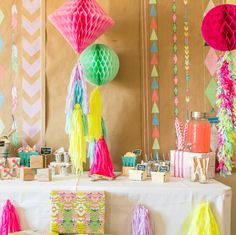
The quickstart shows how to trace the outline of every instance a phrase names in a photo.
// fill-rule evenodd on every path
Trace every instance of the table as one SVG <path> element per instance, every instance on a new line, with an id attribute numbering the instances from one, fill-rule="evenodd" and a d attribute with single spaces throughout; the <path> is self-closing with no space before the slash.
<path id="1" fill-rule="evenodd" d="M 222 235 L 230 235 L 231 211 L 231 188 L 223 184 L 213 180 L 208 184 L 201 184 L 175 178 L 171 178 L 171 182 L 163 184 L 159 184 L 148 181 L 143 182 L 131 181 L 127 178 L 121 177 L 113 181 L 103 181 L 91 182 L 86 174 L 81 176 L 79 183 L 78 190 L 83 191 L 106 191 L 106 232 L 115 235 L 130 235 L 132 211 L 135 205 L 140 203 L 146 206 L 150 211 L 154 235 L 171 235 L 178 234 L 181 228 L 182 223 L 195 206 L 203 201 L 207 200 L 211 203 L 212 209 L 220 227 Z M 20 216 L 23 229 L 30 229 L 49 230 L 50 224 L 50 199 L 49 195 L 52 190 L 75 190 L 77 179 L 74 175 L 62 178 L 57 177 L 51 182 L 36 182 L 38 181 L 24 182 L 19 180 L 9 181 L 0 181 L 0 210 L 7 199 L 10 199 L 16 206 Z"/>

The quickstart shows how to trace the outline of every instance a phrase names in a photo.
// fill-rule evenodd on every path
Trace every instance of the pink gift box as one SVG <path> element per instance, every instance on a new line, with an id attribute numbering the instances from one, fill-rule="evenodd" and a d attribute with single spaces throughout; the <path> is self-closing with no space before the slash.
<path id="1" fill-rule="evenodd" d="M 206 153 L 196 153 L 183 151 L 175 150 L 171 150 L 170 153 L 170 163 L 171 167 L 170 168 L 171 176 L 190 179 L 190 173 L 192 164 L 192 160 L 194 157 L 201 158 L 208 158 L 209 156 L 209 168 L 208 175 L 209 179 L 211 179 L 215 177 L 215 154 L 214 152 Z"/>

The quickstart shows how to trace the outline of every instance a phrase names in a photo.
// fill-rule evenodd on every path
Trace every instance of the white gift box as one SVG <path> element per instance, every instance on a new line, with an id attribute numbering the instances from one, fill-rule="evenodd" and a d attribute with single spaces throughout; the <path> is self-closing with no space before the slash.
<path id="1" fill-rule="evenodd" d="M 215 154 L 214 152 L 206 153 L 196 153 L 183 151 L 175 150 L 171 150 L 170 153 L 170 163 L 171 167 L 170 168 L 171 176 L 190 179 L 191 168 L 192 164 L 192 160 L 194 157 L 201 158 L 208 158 L 209 156 L 209 166 L 208 175 L 209 179 L 211 179 L 215 177 Z"/>

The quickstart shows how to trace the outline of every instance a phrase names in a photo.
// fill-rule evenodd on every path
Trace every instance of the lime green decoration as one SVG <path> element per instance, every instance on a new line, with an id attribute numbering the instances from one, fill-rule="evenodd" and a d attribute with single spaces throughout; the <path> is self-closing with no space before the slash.
<path id="1" fill-rule="evenodd" d="M 93 85 L 100 86 L 106 84 L 114 79 L 118 72 L 119 68 L 119 59 L 114 50 L 107 46 L 103 44 L 94 44 L 83 51 L 80 57 L 80 62 L 82 65 L 84 70 L 84 74 L 87 81 Z"/>
<path id="2" fill-rule="evenodd" d="M 215 79 L 213 78 L 212 78 L 209 83 L 205 91 L 205 93 L 212 107 L 215 107 L 216 103 L 216 96 L 217 84 Z"/>
<path id="3" fill-rule="evenodd" d="M 192 235 L 220 235 L 220 230 L 219 225 L 218 225 L 210 206 L 208 202 L 203 202 L 195 209 L 192 212 L 186 219 L 182 227 L 181 235 L 187 235 L 185 234 Z"/>

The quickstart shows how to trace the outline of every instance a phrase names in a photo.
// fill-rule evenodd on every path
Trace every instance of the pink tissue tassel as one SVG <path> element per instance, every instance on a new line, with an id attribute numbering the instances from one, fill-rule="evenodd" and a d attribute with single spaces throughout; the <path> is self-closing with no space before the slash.
<path id="1" fill-rule="evenodd" d="M 8 233 L 13 232 L 17 232 L 21 231 L 21 228 L 18 215 L 17 216 L 17 212 L 15 208 L 8 199 L 4 207 L 3 208 L 3 212 L 2 212 L 0 228 L 0 235 L 8 235 Z"/>
<path id="2" fill-rule="evenodd" d="M 105 139 L 102 136 L 97 142 L 95 148 L 94 162 L 93 163 L 90 170 L 90 175 L 97 175 L 102 176 L 106 178 L 111 178 L 111 179 L 115 178 L 113 162 L 108 149 Z"/>
<path id="3" fill-rule="evenodd" d="M 150 220 L 149 213 L 148 209 L 147 209 L 142 205 L 137 205 L 134 210 L 133 214 L 132 223 L 132 235 L 150 235 L 154 234 L 152 232 Z"/>

